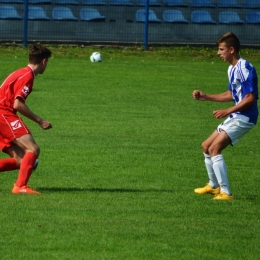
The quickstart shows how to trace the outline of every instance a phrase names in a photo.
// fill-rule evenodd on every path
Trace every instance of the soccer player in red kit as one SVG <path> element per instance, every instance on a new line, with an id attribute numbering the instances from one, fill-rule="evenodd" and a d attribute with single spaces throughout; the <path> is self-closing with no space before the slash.
<path id="1" fill-rule="evenodd" d="M 9 171 L 19 169 L 18 178 L 12 190 L 12 193 L 17 194 L 38 194 L 40 193 L 30 188 L 27 184 L 32 173 L 34 166 L 38 163 L 37 159 L 41 150 L 34 140 L 29 130 L 22 120 L 17 114 L 17 112 L 35 122 L 38 123 L 41 128 L 45 130 L 52 128 L 51 123 L 43 119 L 34 113 L 25 103 L 28 96 L 32 91 L 35 76 L 39 74 L 43 74 L 45 70 L 52 53 L 49 49 L 39 44 L 35 45 L 33 45 L 29 53 L 29 64 L 24 68 L 22 68 L 12 73 L 8 76 L 0 87 L 0 149 L 5 153 L 9 154 L 10 158 L 0 159 L 0 172 Z"/>

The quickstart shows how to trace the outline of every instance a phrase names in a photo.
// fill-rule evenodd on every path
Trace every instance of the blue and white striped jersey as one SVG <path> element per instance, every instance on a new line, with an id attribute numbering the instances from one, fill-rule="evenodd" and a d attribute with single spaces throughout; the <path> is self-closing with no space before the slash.
<path id="1" fill-rule="evenodd" d="M 236 105 L 244 99 L 245 95 L 249 93 L 253 93 L 255 97 L 255 103 L 250 107 L 242 111 L 235 113 L 238 114 L 243 115 L 249 118 L 248 122 L 256 124 L 258 116 L 258 108 L 257 104 L 258 94 L 258 79 L 256 71 L 253 65 L 248 62 L 241 57 L 238 62 L 234 67 L 231 64 L 228 69 L 228 73 L 229 83 L 228 88 L 232 93 L 233 99 Z"/>

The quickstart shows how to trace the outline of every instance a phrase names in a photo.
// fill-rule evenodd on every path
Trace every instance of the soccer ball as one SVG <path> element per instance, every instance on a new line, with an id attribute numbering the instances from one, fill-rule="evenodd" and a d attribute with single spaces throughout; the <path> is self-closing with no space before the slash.
<path id="1" fill-rule="evenodd" d="M 102 60 L 102 56 L 99 52 L 95 52 L 91 54 L 90 59 L 91 62 L 101 62 Z"/>

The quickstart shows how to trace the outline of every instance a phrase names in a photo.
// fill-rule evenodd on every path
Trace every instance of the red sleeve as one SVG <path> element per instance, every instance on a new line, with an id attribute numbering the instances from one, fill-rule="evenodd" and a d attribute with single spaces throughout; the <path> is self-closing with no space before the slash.
<path id="1" fill-rule="evenodd" d="M 25 101 L 30 93 L 32 92 L 33 82 L 33 78 L 31 74 L 32 73 L 27 73 L 27 74 L 20 78 L 15 82 L 15 84 L 14 91 L 15 89 L 14 98 L 17 99 L 15 98 L 20 97 Z"/>

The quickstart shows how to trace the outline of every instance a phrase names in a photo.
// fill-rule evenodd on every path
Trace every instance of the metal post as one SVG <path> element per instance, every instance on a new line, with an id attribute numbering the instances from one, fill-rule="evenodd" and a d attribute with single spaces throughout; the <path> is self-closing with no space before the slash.
<path id="1" fill-rule="evenodd" d="M 27 45 L 27 39 L 28 23 L 28 0 L 25 0 L 24 3 L 24 26 L 23 30 L 24 28 L 23 39 L 23 47 L 25 48 Z"/>
<path id="2" fill-rule="evenodd" d="M 149 25 L 148 27 L 149 21 L 149 0 L 146 0 L 146 4 L 145 8 L 146 14 L 145 18 L 144 33 L 144 49 L 147 50 L 148 48 L 148 29 Z"/>

